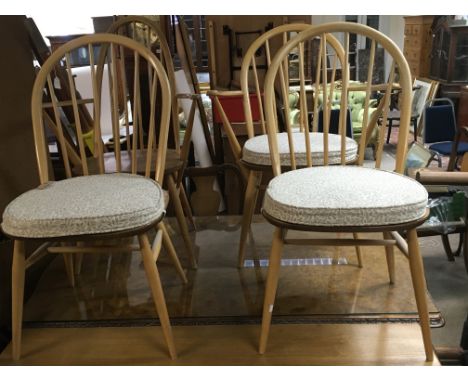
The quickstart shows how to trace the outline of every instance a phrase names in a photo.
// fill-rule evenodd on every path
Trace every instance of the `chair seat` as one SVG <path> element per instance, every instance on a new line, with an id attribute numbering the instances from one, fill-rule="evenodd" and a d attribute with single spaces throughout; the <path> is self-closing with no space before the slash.
<path id="1" fill-rule="evenodd" d="M 242 158 L 244 162 L 260 165 L 271 165 L 270 155 L 267 135 L 260 135 L 255 137 L 248 139 L 244 145 Z M 324 163 L 323 152 L 323 133 L 316 133 L 312 132 L 310 136 L 312 161 L 313 165 L 321 165 Z M 296 131 L 293 135 L 294 148 L 297 167 L 307 165 L 306 149 L 304 133 Z M 328 156 L 329 160 L 329 164 L 337 164 L 341 163 L 341 136 L 334 134 L 329 134 L 329 152 Z M 281 164 L 286 166 L 290 165 L 290 153 L 287 133 L 278 133 L 277 135 Z M 345 157 L 346 163 L 350 163 L 356 159 L 357 155 L 358 146 L 355 140 L 346 137 L 346 146 Z"/>
<path id="2" fill-rule="evenodd" d="M 429 146 L 429 150 L 430 149 L 439 153 L 443 155 L 450 155 L 452 150 L 452 146 L 454 142 L 439 142 L 441 143 L 436 143 Z M 462 155 L 466 152 L 468 152 L 468 143 L 464 142 L 459 142 L 457 149 L 457 155 Z"/>
<path id="3" fill-rule="evenodd" d="M 163 190 L 155 181 L 138 175 L 126 174 L 104 174 L 79 177 L 53 182 L 29 191 L 14 199 L 6 208 L 3 215 L 2 229 L 6 234 L 14 237 L 35 238 L 49 238 L 69 236 L 98 234 L 131 230 L 146 226 L 159 220 L 165 212 Z"/>
<path id="4" fill-rule="evenodd" d="M 396 173 L 380 170 L 355 166 L 322 166 L 301 169 L 287 172 L 280 175 L 271 180 L 265 194 L 263 209 L 267 214 L 276 219 L 288 223 L 315 226 L 338 226 L 342 227 L 367 226 L 378 226 L 411 222 L 423 217 L 425 213 L 428 196 L 426 189 L 419 183 L 412 179 Z"/>

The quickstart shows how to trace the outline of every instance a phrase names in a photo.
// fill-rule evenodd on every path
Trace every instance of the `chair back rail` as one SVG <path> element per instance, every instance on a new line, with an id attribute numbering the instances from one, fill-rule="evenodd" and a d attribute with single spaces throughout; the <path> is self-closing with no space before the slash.
<path id="1" fill-rule="evenodd" d="M 281 38 L 281 45 L 286 44 L 294 35 L 310 28 L 311 24 L 305 24 L 298 23 L 294 24 L 285 24 L 270 30 L 259 37 L 251 44 L 242 61 L 240 78 L 243 95 L 243 101 L 247 133 L 249 138 L 255 137 L 254 124 L 252 113 L 251 99 L 248 94 L 254 89 L 258 104 L 261 129 L 262 134 L 266 134 L 266 124 L 263 89 L 264 91 L 264 81 L 261 81 L 257 68 L 256 60 L 256 56 L 261 49 L 265 49 L 267 69 L 271 66 L 271 47 L 278 38 Z M 290 63 L 288 57 L 285 57 L 279 69 L 279 79 L 277 84 L 277 88 L 284 100 L 289 94 L 289 69 Z M 301 132 L 308 122 L 306 98 L 303 93 L 300 99 L 301 104 L 300 125 Z M 299 48 L 299 72 L 301 84 L 305 82 L 304 69 L 304 46 L 302 43 Z M 334 36 L 330 35 L 328 42 L 330 47 L 336 52 L 338 56 L 342 57 L 344 53 L 339 42 Z M 320 50 L 320 56 L 325 49 L 321 45 Z M 289 124 L 289 120 L 287 117 L 284 123 Z M 289 110 L 286 106 L 285 113 L 289 113 Z M 302 85 L 301 91 L 306 91 Z M 253 76 L 249 75 L 252 70 Z"/>
<path id="2" fill-rule="evenodd" d="M 282 81 L 285 61 L 291 52 L 299 51 L 300 57 L 303 50 L 302 46 L 309 40 L 320 38 L 320 45 L 317 69 L 315 75 L 314 92 L 323 94 L 323 141 L 324 165 L 329 165 L 329 132 L 332 95 L 337 85 L 335 79 L 336 68 L 340 65 L 342 74 L 341 83 L 341 94 L 346 95 L 351 91 L 362 90 L 366 92 L 363 108 L 363 122 L 356 164 L 363 165 L 366 146 L 370 135 L 379 118 L 383 119 L 378 128 L 385 129 L 391 90 L 397 88 L 401 91 L 401 123 L 396 158 L 395 171 L 403 174 L 411 109 L 412 83 L 408 65 L 399 48 L 388 37 L 369 27 L 354 23 L 338 22 L 309 27 L 290 40 L 280 49 L 272 60 L 265 79 L 265 93 L 266 125 L 269 138 L 270 152 L 274 175 L 280 175 L 281 169 L 277 139 L 278 123 L 278 109 L 275 94 L 275 86 L 278 81 Z M 350 34 L 361 35 L 370 40 L 366 82 L 362 84 L 350 83 L 349 72 Z M 390 73 L 386 80 L 375 84 L 374 61 L 377 49 L 382 49 L 389 55 L 391 64 Z M 345 165 L 346 143 L 346 113 L 340 113 L 339 132 L 341 139 L 341 165 Z M 301 130 L 305 132 L 307 165 L 312 167 L 311 154 L 313 150 L 310 144 L 308 123 Z M 379 168 L 381 164 L 384 132 L 380 130 L 375 167 Z M 300 89 L 301 107 L 307 113 L 305 102 L 305 79 L 300 72 Z M 379 90 L 382 94 L 377 108 L 371 113 L 371 95 Z M 340 110 L 348 110 L 348 96 L 341 96 Z M 294 146 L 290 143 L 291 168 L 294 169 Z M 290 124 L 286 124 L 289 139 L 292 140 L 292 130 Z M 314 118 L 312 131 L 317 131 L 318 118 Z M 243 86 L 247 86 L 247 77 L 243 72 Z M 398 69 L 399 83 L 393 83 Z M 318 116 L 317 103 L 315 101 L 314 116 Z M 331 52 L 332 66 L 327 65 Z M 327 45 L 331 45 L 334 51 L 330 50 Z M 337 41 L 343 41 L 343 46 Z"/>
<path id="3" fill-rule="evenodd" d="M 163 32 L 155 21 L 147 17 L 143 16 L 132 15 L 119 17 L 109 28 L 107 33 L 112 33 L 122 35 L 130 38 L 141 43 L 151 50 L 161 62 L 165 68 L 169 80 L 172 93 L 172 97 L 171 102 L 172 106 L 171 111 L 171 132 L 173 137 L 175 150 L 179 153 L 181 149 L 180 146 L 180 131 L 178 115 L 178 103 L 175 84 L 175 71 L 171 54 L 167 41 Z M 151 65 L 147 64 L 146 70 L 149 81 L 149 91 L 151 88 L 152 69 Z M 140 148 L 144 144 L 140 139 Z"/>
<path id="4" fill-rule="evenodd" d="M 270 66 L 272 47 L 277 47 L 285 44 L 291 37 L 300 32 L 311 28 L 310 24 L 295 23 L 282 25 L 268 31 L 257 38 L 250 46 L 243 58 L 240 72 L 241 92 L 233 91 L 228 92 L 218 91 L 209 92 L 212 96 L 214 105 L 219 114 L 235 158 L 239 162 L 242 156 L 242 147 L 218 97 L 225 96 L 242 96 L 243 109 L 248 139 L 256 135 L 254 124 L 259 123 L 261 135 L 267 133 L 266 125 L 264 95 L 264 82 L 265 74 L 261 75 L 257 63 L 257 56 L 260 52 L 264 53 L 266 64 L 262 69 L 265 73 Z M 287 105 L 290 92 L 289 83 L 290 79 L 289 72 L 289 59 L 285 56 L 279 69 L 279 79 L 275 87 L 283 99 L 285 115 L 284 121 L 287 126 L 286 130 L 292 139 L 291 131 L 290 111 Z M 305 59 L 304 55 L 305 49 L 301 43 L 299 58 L 299 74 L 301 85 L 299 124 L 299 130 L 305 133 L 309 130 L 307 97 L 304 84 L 307 80 L 304 73 Z M 328 48 L 334 51 L 338 57 L 343 57 L 344 53 L 339 41 L 331 34 L 328 38 Z M 258 118 L 254 120 L 252 109 L 258 110 Z M 336 71 L 336 61 L 334 61 L 334 69 L 331 76 L 335 79 Z M 290 139 L 290 149 L 294 151 L 294 141 Z M 292 166 L 296 166 L 295 158 L 291 157 Z M 313 130 L 317 131 L 316 120 Z M 309 108 L 316 110 L 315 104 Z M 243 174 L 247 180 L 246 172 L 242 170 Z M 321 47 L 320 52 L 327 50 Z M 257 105 L 250 104 L 257 101 Z"/>
<path id="5" fill-rule="evenodd" d="M 104 174 L 104 149 L 100 130 L 103 90 L 102 84 L 104 65 L 96 65 L 96 62 L 106 62 L 109 75 L 109 87 L 111 107 L 111 115 L 106 117 L 111 119 L 112 125 L 113 153 L 118 173 L 122 170 L 122 152 L 135 161 L 135 155 L 141 123 L 141 91 L 139 71 L 141 62 L 151 67 L 151 85 L 148 103 L 151 111 L 145 138 L 148 142 L 145 176 L 150 177 L 150 168 L 154 167 L 154 179 L 162 184 L 164 173 L 171 107 L 171 92 L 170 83 L 162 64 L 148 48 L 126 37 L 112 34 L 95 34 L 81 37 L 68 42 L 55 51 L 44 63 L 36 78 L 32 93 L 32 119 L 41 184 L 48 182 L 52 178 L 48 163 L 48 151 L 45 128 L 49 126 L 56 137 L 58 147 L 62 157 L 66 178 L 75 175 L 73 168 L 79 164 L 83 175 L 89 175 L 88 160 L 90 155 L 87 151 L 79 114 L 79 105 L 84 103 L 92 105 L 92 112 L 94 139 L 94 155 L 98 163 L 98 169 L 92 172 Z M 92 86 L 93 98 L 79 101 L 71 64 L 71 55 L 77 52 L 86 53 L 90 60 L 89 80 Z M 119 99 L 134 99 L 132 115 L 134 132 L 132 143 L 127 133 L 123 143 L 125 150 L 121 149 L 120 119 L 128 129 L 130 121 L 129 108 L 119 108 Z M 57 68 L 65 68 L 71 96 L 70 100 L 57 99 L 55 90 L 61 86 L 54 74 Z M 129 90 L 129 82 L 125 79 L 123 57 L 131 57 L 134 64 L 133 88 Z M 73 110 L 72 117 L 64 118 L 63 108 L 70 106 Z M 161 104 L 159 117 L 155 118 L 157 101 Z M 100 47 L 99 60 L 94 55 L 95 47 Z M 73 143 L 78 148 L 77 152 L 70 149 Z M 136 165 L 132 162 L 132 173 L 136 173 Z M 161 99 L 156 100 L 159 92 Z M 156 120 L 159 125 L 156 129 Z"/>

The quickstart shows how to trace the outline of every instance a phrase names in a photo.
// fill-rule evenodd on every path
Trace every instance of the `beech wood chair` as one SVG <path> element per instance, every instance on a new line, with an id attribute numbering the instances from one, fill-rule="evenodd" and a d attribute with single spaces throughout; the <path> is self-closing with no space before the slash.
<path id="1" fill-rule="evenodd" d="M 21 352 L 22 318 L 25 271 L 47 253 L 58 253 L 70 256 L 75 253 L 89 254 L 140 251 L 155 305 L 171 358 L 177 358 L 168 314 L 157 265 L 157 260 L 163 243 L 170 249 L 172 245 L 163 221 L 166 205 L 164 192 L 161 186 L 164 177 L 171 108 L 171 87 L 164 68 L 157 58 L 144 46 L 128 38 L 111 34 L 96 34 L 82 37 L 66 43 L 51 55 L 38 72 L 32 92 L 32 120 L 41 186 L 23 194 L 11 202 L 4 211 L 2 229 L 6 235 L 14 239 L 12 278 L 12 342 L 13 360 L 19 360 Z M 102 92 L 100 81 L 103 77 L 102 66 L 96 65 L 95 52 L 98 48 L 109 66 L 114 141 L 118 142 L 120 137 L 117 101 L 121 95 L 125 100 L 130 93 L 135 101 L 132 112 L 134 131 L 132 140 L 128 139 L 125 151 L 116 143 L 113 152 L 104 153 L 100 124 Z M 139 75 L 140 63 L 151 67 L 151 81 L 149 98 L 151 114 L 149 121 L 144 175 L 137 175 L 137 148 L 139 140 L 140 86 Z M 76 51 L 89 56 L 93 98 L 78 101 L 70 60 Z M 94 175 L 90 172 L 78 108 L 79 103 L 91 106 L 94 124 L 94 154 L 98 167 L 98 174 Z M 47 130 L 53 130 L 63 162 L 66 179 L 54 181 L 53 170 L 49 164 L 49 149 L 46 139 Z M 60 68 L 66 72 L 72 100 L 57 99 L 55 88 L 59 86 L 55 73 Z M 135 82 L 131 88 L 123 73 L 123 63 L 120 57 L 132 57 Z M 26 256 L 24 243 L 28 240 L 38 240 L 44 242 L 34 253 Z M 168 250 L 169 254 L 182 280 L 186 282 L 186 277 L 174 250 Z M 114 174 L 105 173 L 105 158 L 111 154 L 117 167 Z M 133 238 L 138 237 L 139 245 L 114 245 L 124 238 Z M 131 173 L 122 173 L 124 156 L 130 159 Z M 65 107 L 71 108 L 73 119 L 63 119 L 63 111 Z M 149 241 L 148 232 L 157 229 L 153 244 Z M 82 176 L 77 176 L 72 169 L 81 164 Z M 159 118 L 155 118 L 157 102 L 161 105 Z M 127 122 L 129 109 L 125 108 Z M 65 130 L 72 141 L 66 139 Z M 79 247 L 68 243 L 80 243 Z M 76 143 L 78 153 L 73 149 Z"/>
<path id="2" fill-rule="evenodd" d="M 265 80 L 266 125 L 274 177 L 267 187 L 264 199 L 262 212 L 264 216 L 275 228 L 269 262 L 264 301 L 259 352 L 264 353 L 266 349 L 277 287 L 283 245 L 385 246 L 390 282 L 395 280 L 393 246 L 397 246 L 408 257 L 427 362 L 433 360 L 430 325 L 426 297 L 426 284 L 416 229 L 428 217 L 427 202 L 428 196 L 424 187 L 414 180 L 403 175 L 411 111 L 412 83 L 409 67 L 403 55 L 395 43 L 381 33 L 369 27 L 354 23 L 338 22 L 311 27 L 286 43 L 278 52 L 272 61 Z M 363 128 L 356 165 L 347 165 L 346 154 L 348 146 L 344 116 L 340 121 L 341 152 L 339 165 L 331 166 L 330 151 L 332 146 L 329 137 L 329 102 L 324 103 L 324 132 L 320 146 L 308 138 L 308 129 L 304 129 L 307 164 L 305 168 L 298 169 L 298 164 L 291 161 L 291 171 L 287 171 L 282 167 L 280 143 L 277 132 L 277 112 L 275 94 L 275 81 L 282 77 L 284 61 L 290 52 L 297 48 L 301 51 L 306 41 L 319 37 L 325 47 L 331 33 L 341 38 L 344 43 L 344 60 L 339 60 L 342 71 L 342 93 L 350 91 L 348 62 L 350 34 L 360 35 L 371 41 L 367 80 L 365 84 L 366 94 Z M 374 168 L 364 167 L 364 144 L 369 128 L 376 121 L 369 121 L 368 112 L 370 96 L 373 91 L 383 91 L 384 95 L 379 106 L 383 111 L 383 127 L 386 123 L 391 91 L 396 85 L 400 88 L 401 109 L 399 138 L 394 172 L 380 170 L 380 160 Z M 287 230 L 348 233 L 383 232 L 383 239 L 346 238 L 326 239 L 288 239 Z M 377 48 L 384 48 L 391 63 L 390 74 L 386 83 L 373 83 L 374 56 Z M 317 75 L 315 86 L 327 92 L 327 67 L 326 51 L 322 48 L 321 75 Z M 296 155 L 295 143 L 291 139 L 291 130 L 288 125 L 289 148 L 291 159 Z M 311 154 L 314 150 L 323 151 L 323 161 L 316 162 Z M 381 156 L 384 137 L 381 130 L 377 156 Z M 300 76 L 301 92 L 305 91 L 305 78 L 301 71 Z M 347 97 L 341 97 L 341 110 L 347 110 Z M 398 230 L 406 230 L 407 242 L 398 234 Z M 399 74 L 399 84 L 394 84 L 396 68 Z"/>
<path id="3" fill-rule="evenodd" d="M 197 96 L 193 94 L 177 94 L 176 91 L 173 61 L 168 45 L 163 33 L 155 21 L 143 16 L 125 16 L 119 18 L 109 27 L 108 32 L 128 37 L 144 45 L 158 57 L 166 70 L 172 92 L 171 105 L 171 142 L 171 146 L 167 150 L 167 156 L 165 174 L 165 180 L 184 243 L 192 268 L 196 268 L 197 264 L 194 253 L 185 215 L 195 229 L 195 223 L 193 218 L 190 204 L 182 184 L 183 174 L 187 165 L 195 113 L 197 105 Z M 180 126 L 178 114 L 178 99 L 191 99 L 192 103 L 182 144 L 180 142 Z M 146 154 L 145 142 L 141 139 L 137 157 L 144 159 L 137 162 L 137 173 L 143 174 L 145 170 L 144 161 Z M 104 160 L 109 171 L 114 171 L 113 158 L 110 154 L 108 161 Z M 146 75 L 151 78 L 151 67 L 147 66 L 146 72 L 139 75 Z M 141 115 L 140 113 L 139 136 L 143 138 Z M 127 165 L 127 170 L 131 169 Z"/>
<path id="4" fill-rule="evenodd" d="M 266 71 L 260 72 L 256 58 L 259 52 L 265 52 L 266 58 L 266 69 L 271 65 L 271 49 L 283 46 L 295 34 L 311 28 L 311 24 L 287 24 L 275 28 L 263 34 L 254 41 L 245 54 L 242 62 L 240 78 L 242 91 L 227 91 L 213 90 L 209 92 L 223 122 L 223 126 L 236 161 L 247 183 L 244 201 L 241 232 L 238 256 L 238 266 L 243 268 L 244 262 L 246 245 L 262 179 L 266 172 L 271 172 L 271 165 L 266 128 L 265 108 L 263 90 L 264 79 Z M 303 131 L 309 130 L 309 114 L 307 108 L 307 96 L 305 86 L 299 96 L 300 120 L 299 126 L 291 126 L 289 107 L 284 108 L 285 113 L 283 119 L 287 128 L 287 133 L 278 131 L 278 138 L 281 142 L 280 150 L 281 165 L 287 168 L 293 166 L 302 167 L 306 165 L 306 150 Z M 242 147 L 236 135 L 235 130 L 220 102 L 220 97 L 238 97 L 242 96 L 246 127 L 248 139 Z M 283 96 L 283 105 L 288 105 L 289 85 L 289 61 L 286 56 L 280 68 L 280 77 L 275 86 L 276 91 Z M 327 48 L 321 47 L 321 51 L 328 51 L 334 60 L 334 66 L 331 72 L 331 84 L 335 83 L 337 69 L 336 64 L 339 56 L 343 60 L 344 52 L 339 42 L 334 36 L 330 35 L 327 41 Z M 353 139 L 348 138 L 348 151 L 345 158 L 349 162 L 353 162 L 357 156 L 358 146 Z M 333 148 L 329 152 L 336 154 L 331 162 L 339 163 L 339 157 L 340 139 L 339 135 L 333 134 L 329 136 L 333 143 Z M 320 145 L 322 133 L 318 131 L 318 118 L 314 118 L 311 139 Z M 289 156 L 288 137 L 293 139 L 300 160 Z M 323 162 L 324 158 L 322 151 L 318 150 L 313 153 L 314 162 Z M 303 71 L 304 49 L 295 52 L 299 57 L 300 62 L 299 69 Z M 360 249 L 356 247 L 359 267 L 363 267 Z M 258 109 L 259 119 L 254 121 L 252 109 Z M 318 103 L 313 106 L 313 115 L 318 116 Z"/>

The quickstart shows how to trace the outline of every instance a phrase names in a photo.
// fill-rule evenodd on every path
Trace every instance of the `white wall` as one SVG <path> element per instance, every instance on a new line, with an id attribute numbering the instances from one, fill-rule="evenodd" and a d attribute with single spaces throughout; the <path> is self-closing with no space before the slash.
<path id="1" fill-rule="evenodd" d="M 92 17 L 91 15 L 76 14 L 72 11 L 68 14 L 62 14 L 58 15 L 52 12 L 48 13 L 34 14 L 29 14 L 28 17 L 32 17 L 43 37 L 47 36 L 51 36 L 75 34 L 83 34 L 94 33 L 94 29 Z"/>
<path id="2" fill-rule="evenodd" d="M 314 25 L 326 23 L 331 22 L 342 21 L 346 20 L 344 15 L 312 15 L 312 24 Z"/>
<path id="3" fill-rule="evenodd" d="M 379 30 L 388 37 L 395 42 L 398 47 L 403 51 L 404 43 L 404 20 L 403 16 L 395 15 L 381 15 L 379 19 Z M 391 64 L 390 59 L 386 54 L 385 61 L 385 76 L 387 77 L 390 71 Z"/>
<path id="4" fill-rule="evenodd" d="M 387 16 L 389 15 L 380 16 L 380 24 L 379 28 L 381 32 L 385 34 L 390 38 L 398 45 L 401 50 L 403 50 L 404 42 L 404 20 L 403 16 L 395 15 Z"/>

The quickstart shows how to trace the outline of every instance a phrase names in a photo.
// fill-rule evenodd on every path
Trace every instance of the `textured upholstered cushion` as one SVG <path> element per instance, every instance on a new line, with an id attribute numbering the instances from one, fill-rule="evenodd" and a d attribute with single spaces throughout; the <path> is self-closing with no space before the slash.
<path id="1" fill-rule="evenodd" d="M 443 155 L 450 155 L 452 150 L 452 147 L 454 142 L 439 142 L 441 143 L 436 143 L 429 146 L 429 150 L 430 149 L 439 153 Z M 457 155 L 462 155 L 466 152 L 468 152 L 468 143 L 464 142 L 459 142 L 457 146 Z"/>
<path id="2" fill-rule="evenodd" d="M 264 200 L 263 209 L 268 215 L 285 222 L 316 226 L 367 226 L 396 224 L 414 221 L 424 216 L 428 197 L 427 191 L 421 184 L 410 178 L 392 172 L 355 166 L 322 166 L 296 170 L 284 173 L 276 177 L 269 183 Z"/>
<path id="3" fill-rule="evenodd" d="M 4 211 L 2 226 L 3 231 L 11 236 L 33 238 L 43 238 L 92 234 L 123 231 L 148 225 L 160 218 L 165 211 L 163 192 L 160 186 L 152 180 L 141 176 L 128 174 L 106 174 L 71 178 L 64 180 L 50 183 L 22 194 L 10 203 Z"/>
<path id="4" fill-rule="evenodd" d="M 270 165 L 271 162 L 267 135 L 261 135 L 247 140 L 243 148 L 243 154 L 242 159 L 246 162 L 261 165 Z M 312 163 L 315 165 L 323 164 L 323 133 L 310 133 Z M 299 132 L 293 133 L 294 150 L 296 154 L 296 165 L 303 166 L 307 164 L 305 141 L 304 133 Z M 333 134 L 329 134 L 329 164 L 339 164 L 341 161 L 341 136 Z M 277 133 L 278 141 L 278 147 L 280 155 L 280 160 L 283 165 L 290 165 L 290 156 L 288 138 L 287 133 Z M 356 142 L 350 138 L 346 138 L 346 152 L 345 157 L 347 163 L 351 162 L 356 159 L 358 146 Z"/>

